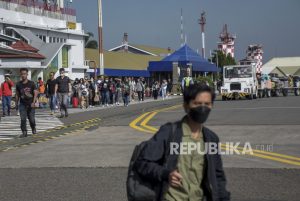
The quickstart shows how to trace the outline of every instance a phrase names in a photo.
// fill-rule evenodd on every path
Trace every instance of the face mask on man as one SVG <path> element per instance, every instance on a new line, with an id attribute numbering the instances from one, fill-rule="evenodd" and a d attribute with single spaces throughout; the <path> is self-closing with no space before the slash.
<path id="1" fill-rule="evenodd" d="M 202 124 L 205 122 L 206 122 L 207 119 L 211 110 L 209 107 L 205 106 L 198 106 L 200 107 L 190 108 L 190 109 L 188 114 L 191 119 L 196 122 Z"/>

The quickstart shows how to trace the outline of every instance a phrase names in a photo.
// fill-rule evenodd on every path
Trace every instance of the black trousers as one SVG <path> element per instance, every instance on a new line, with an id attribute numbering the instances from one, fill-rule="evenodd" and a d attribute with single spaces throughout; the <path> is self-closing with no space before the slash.
<path id="1" fill-rule="evenodd" d="M 140 101 L 144 101 L 144 91 L 137 91 L 138 95 L 139 102 Z"/>
<path id="2" fill-rule="evenodd" d="M 26 123 L 27 119 L 28 118 L 30 125 L 31 129 L 34 129 L 36 127 L 35 118 L 35 109 L 30 106 L 32 105 L 27 105 L 21 104 L 19 105 L 19 109 L 21 120 L 21 130 L 23 131 L 27 131 L 27 127 Z"/>

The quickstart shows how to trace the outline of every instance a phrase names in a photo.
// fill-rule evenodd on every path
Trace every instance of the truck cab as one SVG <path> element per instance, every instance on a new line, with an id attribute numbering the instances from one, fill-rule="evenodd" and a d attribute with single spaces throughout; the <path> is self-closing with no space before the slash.
<path id="1" fill-rule="evenodd" d="M 250 99 L 256 99 L 257 97 L 257 88 L 256 67 L 253 65 L 234 65 L 230 66 L 224 66 L 223 75 L 223 85 L 221 89 L 222 100 L 235 99 L 247 98 Z"/>

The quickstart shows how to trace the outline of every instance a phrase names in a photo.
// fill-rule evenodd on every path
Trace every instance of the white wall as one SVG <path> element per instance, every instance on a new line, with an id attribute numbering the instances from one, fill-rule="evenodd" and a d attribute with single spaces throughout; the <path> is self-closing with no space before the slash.
<path id="1" fill-rule="evenodd" d="M 4 82 L 4 74 L 5 74 L 3 69 L 0 69 L 0 83 Z"/>
<path id="2" fill-rule="evenodd" d="M 70 78 L 70 79 L 75 80 L 77 78 L 84 78 L 84 70 L 78 69 L 72 69 L 72 73 L 70 73 L 68 74 Z"/>
<path id="3" fill-rule="evenodd" d="M 20 68 L 24 67 L 31 68 L 41 68 L 41 62 L 38 60 L 30 59 L 24 58 L 26 59 L 2 59 L 1 66 L 3 68 Z"/>
<path id="4" fill-rule="evenodd" d="M 73 36 L 69 38 L 68 43 L 73 45 L 70 48 L 69 53 L 69 57 L 70 61 L 69 63 L 70 67 L 82 67 L 83 69 L 84 65 L 85 58 L 84 51 L 84 41 L 83 37 L 77 36 Z"/>

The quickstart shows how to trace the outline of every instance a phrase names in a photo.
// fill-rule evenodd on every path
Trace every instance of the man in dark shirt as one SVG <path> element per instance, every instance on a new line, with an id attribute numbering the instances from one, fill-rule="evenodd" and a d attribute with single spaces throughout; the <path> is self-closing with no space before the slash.
<path id="1" fill-rule="evenodd" d="M 50 79 L 47 80 L 46 87 L 46 94 L 49 99 L 49 103 L 51 111 L 51 115 L 54 115 L 54 113 L 56 105 L 57 97 L 56 99 L 55 91 L 56 79 L 54 77 L 54 72 L 51 72 L 50 75 Z"/>
<path id="2" fill-rule="evenodd" d="M 36 134 L 35 113 L 35 109 L 34 109 L 38 94 L 35 83 L 32 81 L 28 80 L 28 69 L 24 68 L 23 67 L 20 71 L 21 81 L 18 82 L 16 86 L 16 103 L 20 103 L 18 107 L 17 105 L 17 109 L 19 109 L 21 120 L 21 127 L 22 133 L 21 138 L 26 137 L 27 137 L 27 133 L 26 118 L 28 117 L 32 131 L 32 134 Z"/>
<path id="3" fill-rule="evenodd" d="M 65 72 L 64 68 L 59 69 L 60 75 L 56 80 L 55 91 L 55 95 L 57 94 L 58 99 L 60 104 L 60 108 L 61 114 L 60 118 L 67 117 L 68 117 L 68 110 L 67 112 L 68 104 L 68 100 L 71 90 L 71 82 L 69 78 L 70 77 L 65 76 Z"/>
<path id="4" fill-rule="evenodd" d="M 104 81 L 100 84 L 100 88 L 102 100 L 102 107 L 106 106 L 107 108 L 109 101 L 110 103 L 109 88 L 109 81 L 107 76 Z"/>

